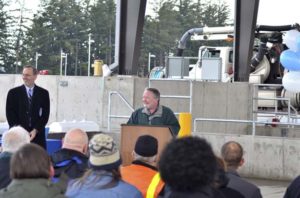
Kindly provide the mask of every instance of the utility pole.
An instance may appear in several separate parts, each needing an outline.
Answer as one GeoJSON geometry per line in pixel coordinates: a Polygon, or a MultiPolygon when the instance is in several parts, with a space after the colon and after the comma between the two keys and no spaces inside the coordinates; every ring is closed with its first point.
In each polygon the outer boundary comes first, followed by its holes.
{"type": "Polygon", "coordinates": [[[42,55],[37,52],[35,54],[35,66],[37,70],[38,68],[38,57],[42,55]]]}
{"type": "Polygon", "coordinates": [[[62,68],[63,62],[63,58],[65,58],[65,75],[66,75],[67,61],[67,54],[63,52],[62,48],[61,50],[61,54],[59,55],[61,55],[60,64],[60,75],[62,75],[62,68]]]}
{"type": "Polygon", "coordinates": [[[91,54],[91,43],[95,42],[93,41],[95,40],[91,40],[91,33],[89,33],[88,37],[89,35],[88,42],[88,76],[90,76],[90,68],[91,64],[90,66],[91,62],[91,56],[90,58],[91,54]]]}
{"type": "Polygon", "coordinates": [[[155,58],[156,57],[153,53],[152,55],[149,51],[148,58],[148,72],[150,75],[151,69],[151,58],[155,58]]]}

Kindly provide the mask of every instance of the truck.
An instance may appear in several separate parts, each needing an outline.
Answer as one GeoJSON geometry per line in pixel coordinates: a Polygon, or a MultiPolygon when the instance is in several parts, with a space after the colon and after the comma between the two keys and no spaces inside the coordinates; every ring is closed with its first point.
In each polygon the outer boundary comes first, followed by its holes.
{"type": "MultiPolygon", "coordinates": [[[[272,111],[277,112],[281,109],[287,108],[291,108],[295,115],[300,108],[300,93],[293,93],[289,92],[282,87],[282,78],[285,72],[286,72],[280,62],[280,53],[288,48],[284,43],[284,36],[287,31],[294,29],[300,30],[299,25],[295,24],[293,25],[275,26],[257,25],[255,31],[255,37],[253,49],[253,55],[251,59],[250,69],[249,83],[256,84],[258,90],[256,98],[260,98],[258,101],[258,108],[264,110],[272,109],[272,111]],[[289,101],[284,99],[289,99],[289,101]]],[[[211,41],[216,40],[233,40],[234,26],[228,26],[226,27],[213,27],[193,28],[184,33],[179,42],[176,56],[170,56],[166,58],[166,67],[155,68],[151,71],[150,78],[160,77],[173,78],[182,78],[194,80],[221,82],[234,82],[234,74],[233,59],[234,55],[233,44],[228,46],[199,46],[198,57],[183,57],[182,55],[186,45],[187,39],[211,41]],[[190,63],[193,59],[197,62],[191,65],[190,63]],[[160,73],[160,75],[152,75],[156,73],[160,73]]],[[[279,119],[286,116],[281,116],[279,119]]]]}

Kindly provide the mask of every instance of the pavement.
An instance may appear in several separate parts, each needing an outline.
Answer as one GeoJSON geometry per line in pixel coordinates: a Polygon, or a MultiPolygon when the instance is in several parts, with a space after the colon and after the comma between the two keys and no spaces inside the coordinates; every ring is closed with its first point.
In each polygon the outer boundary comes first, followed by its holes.
{"type": "Polygon", "coordinates": [[[283,196],[285,192],[287,187],[291,181],[281,181],[271,180],[257,179],[251,178],[247,178],[245,179],[249,181],[254,184],[255,184],[260,188],[263,198],[283,198],[283,196]]]}

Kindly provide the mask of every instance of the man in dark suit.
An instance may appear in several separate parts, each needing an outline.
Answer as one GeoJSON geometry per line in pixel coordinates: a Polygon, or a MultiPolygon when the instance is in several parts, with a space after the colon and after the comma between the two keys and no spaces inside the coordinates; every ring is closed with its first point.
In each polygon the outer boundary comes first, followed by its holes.
{"type": "Polygon", "coordinates": [[[242,146],[237,142],[233,141],[229,141],[222,146],[221,153],[222,157],[224,160],[227,166],[227,172],[226,174],[229,179],[229,183],[227,185],[228,188],[231,188],[241,193],[246,198],[262,198],[262,196],[259,188],[255,185],[240,177],[240,176],[237,171],[237,169],[243,165],[245,161],[244,160],[243,156],[244,152],[242,146]]]}
{"type": "Polygon", "coordinates": [[[11,127],[20,125],[28,131],[30,136],[31,142],[36,143],[46,149],[45,126],[48,122],[50,109],[50,102],[49,95],[48,91],[34,84],[38,73],[37,69],[31,66],[24,66],[22,76],[24,84],[18,87],[9,90],[7,97],[6,106],[6,116],[10,129],[11,127]]]}

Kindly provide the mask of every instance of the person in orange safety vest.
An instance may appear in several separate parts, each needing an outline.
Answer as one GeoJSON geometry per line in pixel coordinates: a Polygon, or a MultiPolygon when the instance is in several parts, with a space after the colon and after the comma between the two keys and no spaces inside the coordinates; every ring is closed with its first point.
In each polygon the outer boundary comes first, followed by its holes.
{"type": "Polygon", "coordinates": [[[158,146],[158,140],[152,136],[148,135],[142,135],[137,139],[134,150],[132,153],[133,157],[133,161],[131,165],[127,166],[121,167],[121,175],[123,180],[133,185],[139,189],[145,198],[155,198],[163,194],[164,183],[161,179],[156,167],[153,164],[156,162],[158,146]]]}

